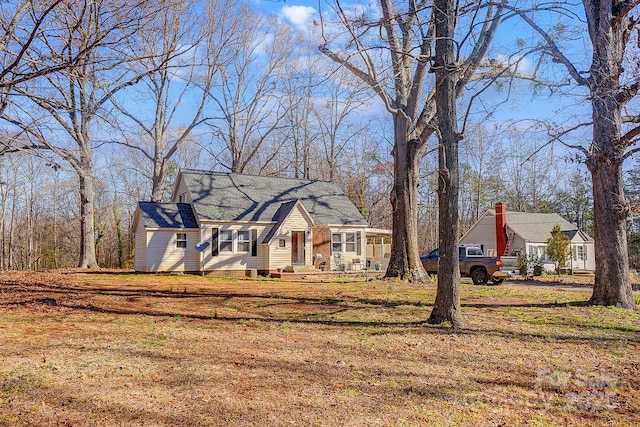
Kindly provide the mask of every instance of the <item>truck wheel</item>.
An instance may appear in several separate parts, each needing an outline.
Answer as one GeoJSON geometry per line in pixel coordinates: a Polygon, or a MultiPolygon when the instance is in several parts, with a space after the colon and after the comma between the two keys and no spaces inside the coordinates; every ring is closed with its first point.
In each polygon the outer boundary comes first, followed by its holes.
{"type": "Polygon", "coordinates": [[[485,270],[481,269],[482,268],[477,268],[471,272],[471,277],[474,285],[482,285],[487,283],[489,279],[488,275],[485,270]]]}
{"type": "Polygon", "coordinates": [[[502,283],[505,280],[501,278],[494,278],[496,277],[492,278],[492,282],[494,285],[498,285],[502,283]]]}

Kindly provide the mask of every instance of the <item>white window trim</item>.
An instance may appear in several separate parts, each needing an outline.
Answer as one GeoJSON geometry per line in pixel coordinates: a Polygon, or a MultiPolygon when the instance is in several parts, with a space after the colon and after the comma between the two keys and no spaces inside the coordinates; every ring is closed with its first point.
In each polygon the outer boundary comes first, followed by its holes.
{"type": "Polygon", "coordinates": [[[250,253],[251,251],[251,230],[238,230],[233,234],[235,234],[236,246],[236,252],[239,253],[250,253]],[[240,250],[240,244],[243,243],[247,244],[248,248],[247,250],[240,250]],[[240,236],[242,232],[247,234],[247,240],[240,240],[240,236]]]}
{"type": "Polygon", "coordinates": [[[343,243],[344,251],[342,252],[349,253],[357,253],[357,233],[355,232],[344,232],[343,235],[343,239],[344,245],[343,243]],[[354,236],[352,241],[348,241],[346,236],[350,234],[354,236]],[[353,245],[353,250],[351,250],[347,249],[348,245],[353,245]]]}
{"type": "Polygon", "coordinates": [[[187,233],[176,233],[176,249],[181,250],[186,250],[187,246],[187,233]],[[184,246],[181,246],[178,244],[182,242],[184,242],[184,246]],[[184,238],[179,237],[181,236],[184,236],[184,238]]]}
{"type": "Polygon", "coordinates": [[[547,257],[546,250],[547,246],[545,245],[533,244],[534,245],[529,245],[528,250],[528,256],[533,255],[533,249],[535,249],[535,255],[538,256],[539,261],[543,261],[541,262],[547,261],[547,257]]]}
{"type": "Polygon", "coordinates": [[[332,253],[334,253],[338,252],[342,253],[344,252],[345,238],[344,233],[338,232],[332,232],[331,235],[331,245],[332,253]],[[340,240],[338,241],[334,240],[334,235],[338,235],[340,236],[340,240]],[[340,249],[338,250],[333,246],[336,245],[340,243],[340,249]]]}
{"type": "Polygon", "coordinates": [[[218,238],[219,252],[221,254],[225,253],[226,254],[234,253],[234,230],[228,230],[220,229],[218,238]],[[230,233],[232,238],[228,239],[222,239],[223,234],[227,234],[225,233],[230,233]],[[224,249],[223,248],[223,244],[225,243],[230,243],[230,250],[224,249]]]}
{"type": "Polygon", "coordinates": [[[343,254],[358,254],[359,250],[358,245],[358,241],[361,245],[362,237],[358,239],[358,234],[361,231],[341,231],[337,232],[331,232],[331,245],[332,253],[339,252],[343,254]],[[353,241],[347,243],[347,234],[353,234],[353,241]],[[340,235],[340,241],[334,240],[334,235],[340,235]],[[340,243],[340,249],[334,248],[334,244],[340,243]],[[353,245],[353,250],[347,250],[347,245],[353,245]]]}

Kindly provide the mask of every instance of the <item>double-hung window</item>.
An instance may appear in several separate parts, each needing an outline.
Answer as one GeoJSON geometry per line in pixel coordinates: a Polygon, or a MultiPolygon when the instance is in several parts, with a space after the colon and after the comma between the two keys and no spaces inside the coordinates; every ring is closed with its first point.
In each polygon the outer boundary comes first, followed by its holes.
{"type": "Polygon", "coordinates": [[[220,252],[233,252],[233,230],[221,230],[219,236],[219,248],[220,252]]]}
{"type": "Polygon", "coordinates": [[[539,260],[542,261],[546,259],[546,246],[530,246],[529,249],[529,255],[535,257],[539,260]]]}
{"type": "Polygon", "coordinates": [[[176,247],[179,248],[186,248],[187,246],[187,237],[186,233],[176,233],[176,247]]]}
{"type": "Polygon", "coordinates": [[[342,246],[343,241],[342,240],[342,233],[332,233],[332,253],[341,252],[343,251],[342,246]]]}
{"type": "Polygon", "coordinates": [[[237,251],[240,252],[249,252],[251,247],[251,235],[250,231],[238,231],[237,234],[237,251]]]}
{"type": "Polygon", "coordinates": [[[349,233],[345,233],[345,252],[356,252],[356,242],[355,233],[351,232],[349,233]]]}
{"type": "Polygon", "coordinates": [[[360,253],[361,238],[361,234],[358,232],[345,232],[343,233],[332,233],[331,238],[332,249],[332,253],[340,252],[351,253],[360,253]]]}
{"type": "Polygon", "coordinates": [[[215,226],[212,230],[212,256],[218,256],[223,253],[229,254],[232,253],[248,253],[252,256],[257,256],[258,249],[257,240],[257,230],[253,229],[249,230],[222,230],[215,226]]]}

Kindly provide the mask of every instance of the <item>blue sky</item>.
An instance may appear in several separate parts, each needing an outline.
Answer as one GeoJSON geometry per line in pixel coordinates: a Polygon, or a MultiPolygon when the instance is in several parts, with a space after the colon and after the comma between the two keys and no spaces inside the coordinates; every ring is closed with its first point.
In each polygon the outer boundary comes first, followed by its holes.
{"type": "MultiPolygon", "coordinates": [[[[489,90],[485,96],[485,102],[494,102],[501,103],[490,119],[494,121],[513,121],[523,128],[530,127],[534,121],[543,121],[549,123],[564,124],[590,118],[590,106],[586,97],[586,91],[574,88],[569,92],[551,94],[549,89],[527,81],[513,82],[511,87],[506,86],[501,90],[489,90]]],[[[259,0],[255,2],[259,9],[267,13],[275,14],[293,26],[302,30],[318,18],[318,1],[279,1],[259,0]]],[[[490,54],[493,58],[503,59],[513,54],[516,38],[530,43],[538,37],[521,20],[513,19],[503,23],[490,54]]],[[[566,41],[568,56],[577,63],[587,64],[590,59],[589,40],[585,33],[577,31],[568,34],[576,40],[566,41]]],[[[546,77],[556,80],[563,80],[566,71],[549,61],[546,71],[546,77]]],[[[536,66],[532,59],[523,59],[519,70],[530,74],[536,66]]],[[[548,19],[542,16],[541,21],[551,29],[557,24],[557,15],[549,15],[548,19]]],[[[320,0],[320,6],[325,11],[330,10],[331,4],[320,0]]],[[[582,13],[579,6],[577,12],[582,13]]]]}
{"type": "Polygon", "coordinates": [[[315,14],[317,18],[318,6],[318,1],[285,1],[257,0],[253,2],[259,10],[265,13],[278,15],[284,19],[292,25],[296,27],[303,26],[312,19],[315,14]]]}

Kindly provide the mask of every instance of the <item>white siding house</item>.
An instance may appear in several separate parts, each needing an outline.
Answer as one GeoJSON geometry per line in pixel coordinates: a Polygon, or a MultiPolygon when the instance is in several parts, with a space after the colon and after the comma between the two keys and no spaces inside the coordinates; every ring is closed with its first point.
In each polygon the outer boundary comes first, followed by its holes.
{"type": "Polygon", "coordinates": [[[194,216],[190,205],[181,203],[162,203],[140,202],[137,209],[134,222],[135,236],[135,259],[134,266],[136,271],[154,272],[163,271],[174,271],[178,272],[191,271],[197,271],[200,258],[197,252],[190,251],[200,241],[200,234],[197,221],[194,216]]]}
{"type": "Polygon", "coordinates": [[[350,268],[363,268],[366,263],[368,224],[353,204],[335,183],[327,182],[191,170],[181,170],[177,176],[171,203],[140,202],[136,213],[135,270],[144,272],[177,271],[232,273],[244,274],[253,271],[265,274],[283,270],[319,267],[337,269],[344,265],[350,268]]]}
{"type": "Polygon", "coordinates": [[[460,239],[460,243],[466,245],[478,245],[482,247],[485,254],[492,256],[532,255],[538,257],[545,270],[551,270],[556,267],[548,258],[546,252],[546,242],[551,236],[551,231],[555,225],[560,226],[561,231],[571,239],[571,259],[568,267],[575,271],[595,271],[595,257],[594,240],[585,233],[556,213],[530,213],[506,211],[506,206],[502,203],[498,203],[495,209],[487,210],[480,218],[460,239]],[[500,242],[502,233],[503,239],[502,248],[500,242]],[[503,216],[497,213],[505,212],[503,216]]]}

